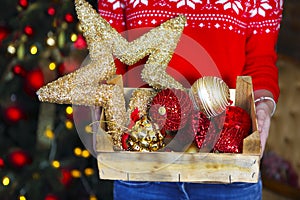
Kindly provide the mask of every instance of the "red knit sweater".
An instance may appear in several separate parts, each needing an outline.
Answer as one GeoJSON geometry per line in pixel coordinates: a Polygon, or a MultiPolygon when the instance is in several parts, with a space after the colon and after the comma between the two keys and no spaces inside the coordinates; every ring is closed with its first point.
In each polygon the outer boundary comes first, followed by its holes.
{"type": "MultiPolygon", "coordinates": [[[[100,15],[104,18],[115,28],[120,32],[145,27],[155,27],[167,20],[180,14],[186,15],[187,20],[187,24],[184,30],[183,35],[168,66],[167,70],[172,76],[185,85],[191,84],[200,77],[206,75],[220,75],[230,88],[235,88],[236,78],[239,75],[248,75],[252,77],[254,90],[261,89],[266,89],[272,92],[277,102],[279,94],[278,79],[278,71],[275,64],[277,57],[275,50],[282,13],[283,0],[99,0],[98,7],[100,15]],[[184,83],[185,78],[190,83],[184,83]]],[[[140,77],[140,70],[129,70],[138,65],[126,67],[118,64],[118,72],[123,74],[128,71],[132,71],[133,75],[127,81],[128,86],[140,86],[142,81],[140,77]]],[[[129,34],[129,41],[137,37],[137,35],[129,34]]]]}

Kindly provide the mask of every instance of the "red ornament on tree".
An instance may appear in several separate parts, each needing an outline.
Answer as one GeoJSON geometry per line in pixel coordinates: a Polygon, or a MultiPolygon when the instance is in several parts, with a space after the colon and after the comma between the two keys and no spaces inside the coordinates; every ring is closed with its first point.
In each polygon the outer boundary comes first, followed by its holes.
{"type": "Polygon", "coordinates": [[[35,92],[36,91],[41,87],[44,85],[44,75],[41,69],[37,68],[39,69],[35,69],[27,73],[26,78],[25,76],[27,89],[31,90],[35,92]]]}
{"type": "Polygon", "coordinates": [[[4,168],[5,164],[3,158],[0,158],[0,168],[4,168]]]}
{"type": "Polygon", "coordinates": [[[64,18],[66,22],[71,23],[74,21],[74,18],[72,14],[71,13],[67,13],[67,15],[66,13],[64,18]]]}
{"type": "Polygon", "coordinates": [[[2,42],[7,36],[8,36],[10,32],[8,28],[9,27],[4,26],[0,26],[0,46],[2,42]]]}
{"type": "Polygon", "coordinates": [[[22,150],[16,150],[12,152],[11,152],[8,157],[9,163],[13,166],[17,168],[21,168],[27,165],[31,164],[32,160],[29,154],[26,152],[22,150]]]}
{"type": "Polygon", "coordinates": [[[17,64],[17,65],[14,66],[13,69],[12,68],[14,74],[19,76],[24,77],[26,76],[26,71],[22,66],[17,64]]]}
{"type": "Polygon", "coordinates": [[[149,111],[150,116],[153,122],[157,124],[160,128],[164,128],[165,130],[174,131],[181,129],[185,126],[188,119],[189,114],[193,108],[192,103],[187,93],[183,91],[176,89],[165,89],[158,93],[153,99],[151,107],[149,111]]]}
{"type": "Polygon", "coordinates": [[[215,151],[227,153],[241,153],[243,148],[243,140],[249,133],[251,129],[251,124],[252,124],[250,116],[245,110],[239,107],[235,106],[228,106],[226,110],[226,116],[223,128],[219,138],[214,148],[214,152],[215,151]]]}
{"type": "Polygon", "coordinates": [[[23,8],[27,8],[28,6],[28,0],[19,0],[18,4],[23,8]]]}
{"type": "Polygon", "coordinates": [[[56,195],[52,194],[47,194],[44,199],[45,200],[59,200],[59,199],[56,195]]]}
{"type": "Polygon", "coordinates": [[[24,114],[20,108],[16,106],[9,106],[11,107],[7,107],[4,111],[4,114],[5,118],[8,122],[15,123],[21,120],[24,116],[24,114]]]}
{"type": "Polygon", "coordinates": [[[77,39],[74,43],[74,47],[77,49],[81,50],[82,49],[86,49],[87,48],[87,44],[83,36],[82,35],[78,35],[77,38],[77,39]]]}
{"type": "Polygon", "coordinates": [[[71,182],[72,181],[72,177],[71,172],[67,169],[61,169],[61,176],[60,181],[64,186],[68,186],[71,182]]]}
{"type": "Polygon", "coordinates": [[[30,26],[28,25],[24,27],[24,33],[29,36],[32,36],[34,32],[33,33],[33,28],[30,26]]]}
{"type": "Polygon", "coordinates": [[[55,8],[54,7],[50,7],[47,9],[47,13],[51,16],[54,16],[56,12],[55,8]]]}

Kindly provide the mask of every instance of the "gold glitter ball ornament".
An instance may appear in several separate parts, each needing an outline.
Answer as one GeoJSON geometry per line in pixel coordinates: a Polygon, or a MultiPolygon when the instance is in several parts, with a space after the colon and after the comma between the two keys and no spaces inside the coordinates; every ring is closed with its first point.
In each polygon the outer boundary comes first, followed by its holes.
{"type": "Polygon", "coordinates": [[[126,142],[127,150],[145,152],[149,152],[156,151],[164,147],[165,145],[164,141],[164,137],[161,133],[158,127],[155,123],[153,123],[145,116],[144,116],[134,124],[134,125],[129,132],[129,135],[125,142],[126,142]]]}
{"type": "Polygon", "coordinates": [[[218,115],[225,111],[227,106],[230,104],[230,93],[229,88],[225,82],[220,78],[212,76],[206,76],[199,79],[193,83],[190,93],[195,106],[197,109],[205,113],[207,117],[213,117],[218,115]]]}

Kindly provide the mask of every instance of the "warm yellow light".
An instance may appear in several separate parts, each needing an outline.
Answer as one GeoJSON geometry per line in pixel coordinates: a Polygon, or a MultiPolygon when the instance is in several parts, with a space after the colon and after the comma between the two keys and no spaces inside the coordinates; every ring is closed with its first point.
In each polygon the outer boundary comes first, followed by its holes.
{"type": "Polygon", "coordinates": [[[81,157],[87,158],[91,155],[90,154],[88,150],[83,150],[81,155],[83,156],[81,157]]]}
{"type": "Polygon", "coordinates": [[[66,109],[66,113],[70,115],[71,114],[73,113],[73,110],[71,106],[68,106],[66,109]]]}
{"type": "Polygon", "coordinates": [[[52,71],[56,69],[56,64],[53,62],[52,61],[49,65],[49,69],[52,71]]]}
{"type": "Polygon", "coordinates": [[[94,170],[91,168],[86,168],[84,171],[84,173],[88,176],[90,176],[94,174],[94,170]]]}
{"type": "Polygon", "coordinates": [[[74,150],[74,154],[77,156],[80,156],[82,154],[82,150],[78,147],[77,146],[74,150]]]}
{"type": "Polygon", "coordinates": [[[85,131],[88,133],[92,133],[92,127],[89,125],[88,124],[85,128],[85,131]]]}
{"type": "Polygon", "coordinates": [[[45,134],[46,137],[50,139],[53,139],[54,137],[54,132],[50,129],[46,129],[44,134],[45,134]]]}
{"type": "Polygon", "coordinates": [[[94,195],[90,195],[90,196],[89,200],[97,200],[97,197],[94,195]]]}
{"type": "Polygon", "coordinates": [[[46,42],[49,46],[54,46],[55,44],[56,43],[54,38],[53,37],[49,37],[46,42]]]}
{"type": "Polygon", "coordinates": [[[19,200],[26,200],[26,197],[24,195],[20,195],[19,198],[19,200]]]}
{"type": "Polygon", "coordinates": [[[78,170],[73,170],[72,169],[71,174],[74,178],[78,178],[81,177],[81,172],[78,170]]]}
{"type": "Polygon", "coordinates": [[[5,187],[6,186],[10,184],[10,181],[9,177],[5,176],[4,178],[3,176],[2,183],[5,187]]]}
{"type": "Polygon", "coordinates": [[[72,129],[73,128],[73,124],[70,120],[66,120],[65,125],[67,129],[72,129]]]}
{"type": "Polygon", "coordinates": [[[85,126],[84,130],[86,131],[84,132],[91,133],[92,133],[92,127],[90,125],[86,125],[88,126],[85,126]]]}
{"type": "Polygon", "coordinates": [[[16,52],[16,48],[12,45],[9,45],[7,48],[8,53],[13,54],[17,53],[16,52]]]}
{"type": "Polygon", "coordinates": [[[75,33],[71,34],[71,37],[70,38],[72,42],[75,42],[77,39],[78,38],[76,34],[75,33]]]}
{"type": "Polygon", "coordinates": [[[32,45],[30,49],[30,53],[33,55],[37,54],[38,50],[37,46],[33,45],[32,45]]]}
{"type": "Polygon", "coordinates": [[[59,168],[60,166],[60,162],[56,160],[52,161],[52,166],[55,168],[59,168]]]}

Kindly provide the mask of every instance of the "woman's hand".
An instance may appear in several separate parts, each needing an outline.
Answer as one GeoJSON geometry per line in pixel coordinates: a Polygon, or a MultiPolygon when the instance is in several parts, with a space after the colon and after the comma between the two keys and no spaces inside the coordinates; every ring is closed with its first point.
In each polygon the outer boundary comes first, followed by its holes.
{"type": "MultiPolygon", "coordinates": [[[[274,102],[270,100],[267,99],[263,100],[258,100],[256,103],[256,114],[258,126],[258,130],[260,134],[262,152],[261,153],[261,157],[262,157],[264,152],[267,140],[269,133],[271,122],[271,118],[276,105],[275,102],[274,102]]],[[[272,99],[272,95],[269,91],[265,90],[259,90],[254,92],[254,96],[256,100],[259,99],[261,98],[259,97],[271,97],[272,99]]]]}

